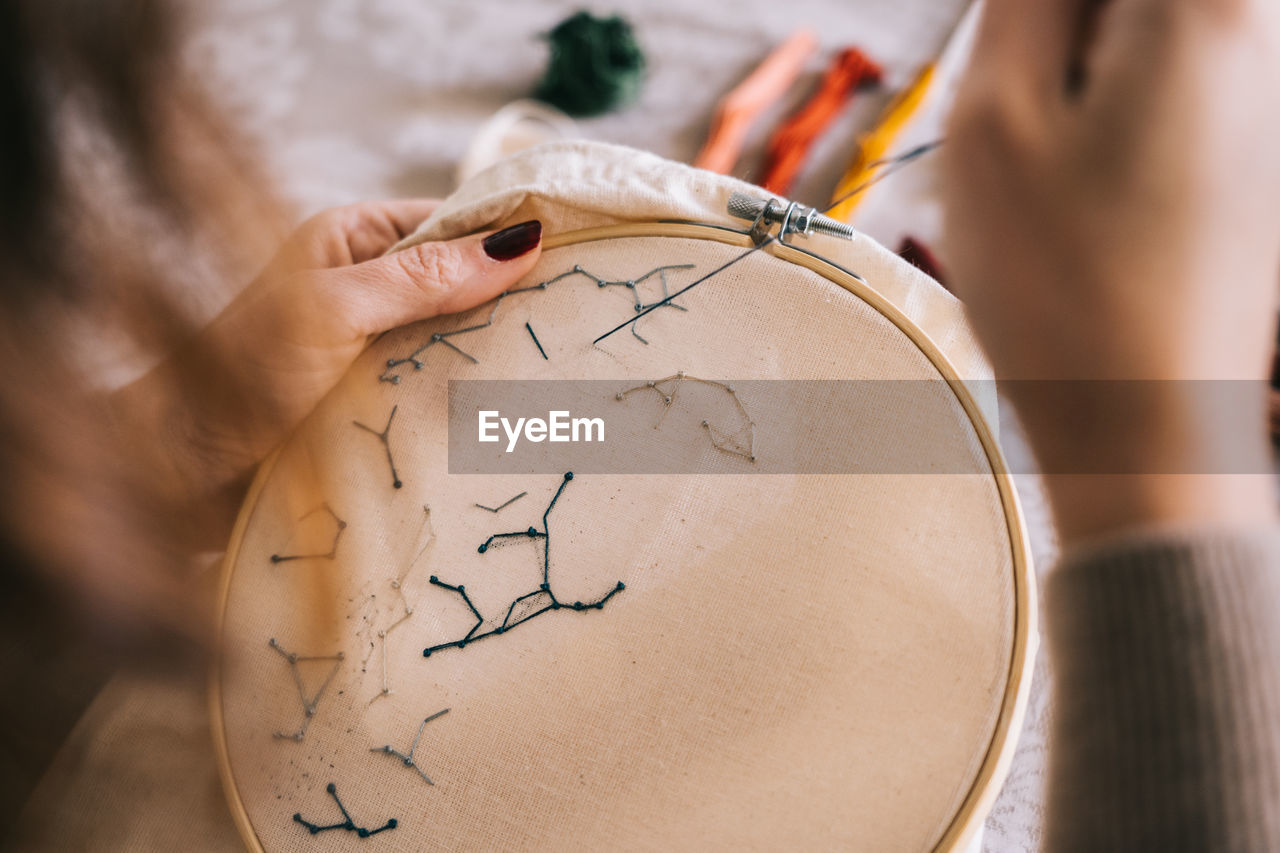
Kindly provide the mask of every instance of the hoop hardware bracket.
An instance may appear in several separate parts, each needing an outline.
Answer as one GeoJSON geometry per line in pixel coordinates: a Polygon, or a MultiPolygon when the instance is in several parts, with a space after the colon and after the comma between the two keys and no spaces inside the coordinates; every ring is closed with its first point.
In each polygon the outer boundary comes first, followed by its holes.
{"type": "Polygon", "coordinates": [[[850,225],[834,219],[812,208],[796,202],[788,203],[776,198],[763,199],[735,191],[730,197],[727,206],[729,215],[752,222],[748,234],[757,246],[768,238],[771,226],[778,225],[778,241],[786,244],[793,235],[807,236],[816,233],[847,240],[856,240],[859,232],[850,225]]]}

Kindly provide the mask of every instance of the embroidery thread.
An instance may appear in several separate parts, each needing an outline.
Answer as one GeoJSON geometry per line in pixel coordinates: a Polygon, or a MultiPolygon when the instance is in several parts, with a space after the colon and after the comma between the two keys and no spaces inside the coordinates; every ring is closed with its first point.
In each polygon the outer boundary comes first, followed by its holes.
{"type": "Polygon", "coordinates": [[[389,745],[371,748],[370,752],[382,753],[399,759],[404,766],[413,768],[428,785],[434,786],[434,782],[429,777],[415,761],[415,753],[426,725],[430,722],[448,713],[450,709],[446,708],[425,718],[420,725],[407,754],[400,752],[389,745]]]}
{"type": "Polygon", "coordinates": [[[526,322],[525,326],[537,348],[544,360],[549,360],[547,355],[544,349],[531,326],[530,322],[526,322]]]}
{"type": "Polygon", "coordinates": [[[424,515],[415,540],[423,543],[414,556],[405,566],[399,575],[389,581],[395,593],[402,612],[398,619],[387,627],[377,632],[381,661],[381,690],[371,699],[369,704],[392,693],[389,678],[387,662],[387,642],[390,634],[410,619],[414,612],[414,608],[409,602],[404,592],[404,585],[409,575],[436,540],[429,506],[423,505],[424,515]]]}
{"type": "MultiPolygon", "coordinates": [[[[612,280],[599,277],[576,264],[571,270],[530,286],[509,290],[496,297],[485,321],[447,332],[433,333],[427,341],[405,357],[388,359],[379,380],[397,385],[402,376],[394,371],[408,363],[416,371],[424,368],[423,354],[434,345],[442,344],[474,364],[478,364],[479,360],[452,342],[453,338],[492,327],[503,300],[518,294],[545,290],[551,285],[575,276],[585,277],[596,284],[598,288],[620,287],[631,291],[633,306],[637,316],[617,328],[631,324],[633,335],[643,343],[649,342],[639,335],[634,325],[641,317],[662,306],[668,306],[687,312],[685,307],[671,301],[688,287],[672,295],[666,276],[667,271],[693,269],[693,264],[678,264],[657,267],[636,278],[612,280]],[[656,301],[645,303],[639,296],[639,286],[655,276],[660,280],[662,295],[656,301]]],[[[537,340],[530,327],[529,333],[537,340]]]]}
{"type": "Polygon", "coordinates": [[[277,553],[270,554],[270,561],[274,564],[291,561],[307,559],[322,559],[333,560],[336,556],[338,545],[347,526],[347,522],[339,517],[326,501],[300,517],[297,522],[302,522],[318,512],[324,512],[332,518],[335,524],[334,534],[329,551],[322,553],[298,554],[281,555],[277,553]]]}
{"type": "Polygon", "coordinates": [[[754,423],[733,386],[725,383],[689,376],[682,370],[675,374],[658,380],[653,380],[617,393],[614,399],[622,401],[635,392],[652,391],[660,397],[664,408],[662,415],[655,424],[655,428],[659,427],[673,406],[682,383],[689,382],[723,389],[730,395],[743,422],[742,426],[732,432],[722,430],[710,423],[709,419],[702,419],[701,424],[715,448],[729,454],[740,456],[752,462],[756,461],[754,441],[754,423]]]}
{"type": "Polygon", "coordinates": [[[380,827],[373,829],[357,826],[344,806],[336,793],[336,785],[331,782],[326,786],[326,791],[333,799],[344,818],[342,822],[329,825],[320,825],[307,821],[298,813],[293,814],[293,820],[306,828],[311,835],[333,830],[339,830],[353,832],[360,838],[367,838],[381,832],[397,828],[399,822],[394,818],[388,819],[386,823],[380,827]]]}
{"type": "Polygon", "coordinates": [[[343,652],[325,656],[302,656],[284,649],[273,636],[269,641],[269,646],[282,656],[287,661],[297,689],[299,700],[304,711],[303,723],[295,733],[286,733],[278,730],[273,733],[274,738],[302,741],[309,726],[316,713],[320,700],[346,657],[343,652]],[[332,661],[333,665],[318,689],[308,698],[298,663],[314,661],[332,661]]]}
{"type": "Polygon", "coordinates": [[[519,499],[527,495],[527,491],[522,491],[522,492],[513,497],[496,507],[490,507],[476,503],[476,507],[496,514],[519,499]]]}
{"type": "Polygon", "coordinates": [[[573,480],[573,472],[567,472],[543,514],[541,530],[531,526],[525,530],[494,534],[478,547],[478,553],[483,554],[497,543],[518,539],[542,540],[543,568],[542,582],[537,589],[519,597],[512,601],[501,623],[489,631],[477,633],[486,620],[471,601],[463,585],[449,585],[433,575],[430,579],[431,584],[453,591],[459,595],[477,620],[465,636],[460,639],[435,645],[423,650],[424,658],[447,648],[464,648],[470,643],[501,634],[542,614],[561,609],[580,611],[591,609],[602,610],[608,601],[627,587],[620,581],[597,601],[567,603],[558,599],[551,588],[550,575],[550,530],[548,520],[553,509],[569,482],[573,480]]]}
{"type": "Polygon", "coordinates": [[[384,448],[392,479],[393,488],[398,489],[402,488],[403,484],[398,474],[389,442],[389,434],[393,421],[398,410],[398,405],[394,405],[384,428],[381,432],[358,421],[353,421],[353,425],[377,437],[384,448]]]}

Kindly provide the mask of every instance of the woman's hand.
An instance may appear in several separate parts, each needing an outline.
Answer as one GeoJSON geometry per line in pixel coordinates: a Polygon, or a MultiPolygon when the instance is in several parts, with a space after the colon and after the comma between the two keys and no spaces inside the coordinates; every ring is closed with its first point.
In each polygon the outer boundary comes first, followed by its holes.
{"type": "Polygon", "coordinates": [[[989,0],[983,27],[948,132],[945,194],[949,257],[958,289],[1001,380],[1033,380],[1007,386],[1040,460],[1054,474],[1048,483],[1064,538],[1069,540],[1131,524],[1198,521],[1250,523],[1274,518],[1271,486],[1264,476],[1174,476],[1171,472],[1207,471],[1231,447],[1236,470],[1268,470],[1262,382],[1236,398],[1258,409],[1238,419],[1206,407],[1208,386],[1171,380],[1264,380],[1276,326],[1276,284],[1280,261],[1280,100],[1280,6],[1271,0],[989,0]],[[1144,473],[1140,476],[1071,476],[1098,469],[1144,473]],[[1162,380],[1128,385],[1091,383],[1086,380],[1162,380]]]}
{"type": "Polygon", "coordinates": [[[307,415],[348,369],[373,334],[429,317],[466,310],[498,296],[532,268],[540,254],[541,225],[534,220],[493,234],[426,243],[384,257],[383,253],[410,232],[433,210],[435,201],[397,201],[356,205],[327,211],[304,223],[255,281],[186,347],[134,384],[120,391],[114,403],[120,426],[138,436],[137,449],[159,494],[180,513],[190,513],[198,505],[215,511],[213,528],[195,532],[209,545],[221,541],[247,478],[255,466],[307,415]]]}

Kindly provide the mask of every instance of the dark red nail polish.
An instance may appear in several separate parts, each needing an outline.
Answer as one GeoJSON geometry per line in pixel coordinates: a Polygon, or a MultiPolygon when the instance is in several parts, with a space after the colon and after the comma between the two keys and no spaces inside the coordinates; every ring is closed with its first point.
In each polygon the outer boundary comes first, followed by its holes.
{"type": "Polygon", "coordinates": [[[489,257],[499,261],[508,261],[523,255],[535,248],[540,243],[542,228],[540,220],[530,220],[501,230],[490,235],[482,241],[483,249],[489,257]]]}

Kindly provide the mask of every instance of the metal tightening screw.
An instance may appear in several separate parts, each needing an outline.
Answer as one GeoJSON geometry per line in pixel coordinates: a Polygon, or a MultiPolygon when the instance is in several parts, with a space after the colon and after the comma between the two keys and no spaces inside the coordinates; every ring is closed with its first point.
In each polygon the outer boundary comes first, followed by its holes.
{"type": "Polygon", "coordinates": [[[788,233],[808,234],[814,232],[842,239],[855,240],[859,233],[850,225],[831,218],[812,208],[796,203],[786,204],[778,200],[761,199],[741,192],[734,192],[728,200],[728,213],[737,218],[753,222],[759,219],[768,224],[779,224],[786,220],[788,233]]]}

